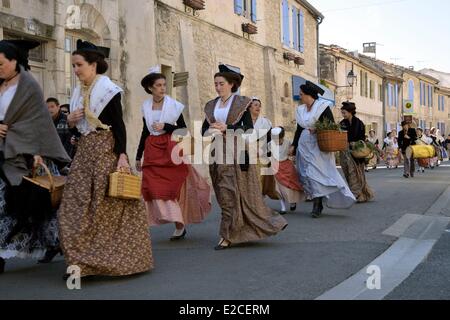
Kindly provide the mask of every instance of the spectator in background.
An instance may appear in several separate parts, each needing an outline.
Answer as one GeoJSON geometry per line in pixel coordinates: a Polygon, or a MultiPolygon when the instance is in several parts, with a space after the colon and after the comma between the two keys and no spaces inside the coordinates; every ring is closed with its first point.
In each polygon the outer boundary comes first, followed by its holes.
{"type": "Polygon", "coordinates": [[[67,121],[67,115],[62,112],[59,101],[55,98],[48,98],[46,102],[48,109],[58,133],[60,139],[68,155],[73,159],[74,153],[74,147],[75,141],[74,137],[69,128],[67,121]]]}
{"type": "Polygon", "coordinates": [[[60,106],[61,113],[67,116],[70,114],[70,106],[69,104],[65,104],[60,106]]]}

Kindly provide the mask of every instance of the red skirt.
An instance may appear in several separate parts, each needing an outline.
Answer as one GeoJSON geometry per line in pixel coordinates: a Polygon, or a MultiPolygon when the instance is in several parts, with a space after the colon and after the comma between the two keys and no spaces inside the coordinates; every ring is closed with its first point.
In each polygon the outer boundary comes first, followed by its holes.
{"type": "Polygon", "coordinates": [[[171,134],[165,134],[160,136],[149,136],[146,141],[144,156],[143,169],[142,192],[145,201],[162,200],[167,201],[172,200],[174,201],[179,199],[181,189],[189,173],[187,164],[175,164],[172,160],[172,152],[178,143],[171,140],[171,134]]]}
{"type": "Polygon", "coordinates": [[[284,160],[286,161],[278,162],[274,165],[278,167],[278,171],[275,175],[278,182],[287,188],[293,190],[300,192],[304,190],[302,185],[300,183],[298,175],[293,163],[289,160],[284,160]]]}

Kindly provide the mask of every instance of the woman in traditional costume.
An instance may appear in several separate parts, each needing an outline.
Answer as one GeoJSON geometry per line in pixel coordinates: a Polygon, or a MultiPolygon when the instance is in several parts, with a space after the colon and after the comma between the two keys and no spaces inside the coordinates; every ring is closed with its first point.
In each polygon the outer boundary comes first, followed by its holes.
{"type": "Polygon", "coordinates": [[[61,243],[68,266],[79,266],[82,277],[95,275],[110,276],[122,276],[146,272],[153,268],[153,262],[148,222],[143,202],[138,200],[124,200],[108,196],[108,183],[110,175],[117,171],[131,171],[126,152],[126,130],[122,115],[121,95],[123,91],[107,77],[103,75],[109,69],[105,59],[108,55],[108,50],[80,40],[77,43],[77,49],[72,55],[74,70],[81,83],[74,91],[71,101],[71,112],[68,118],[69,126],[81,135],[78,147],[64,191],[62,204],[59,213],[59,220],[61,243]]]}
{"type": "Polygon", "coordinates": [[[340,152],[340,163],[348,184],[358,203],[364,203],[372,200],[374,196],[373,192],[368,185],[365,175],[365,158],[354,158],[351,151],[357,142],[361,141],[365,141],[365,125],[356,115],[356,107],[354,103],[350,102],[344,102],[342,108],[341,108],[343,119],[340,124],[342,129],[348,133],[348,140],[350,149],[340,152]]]}
{"type": "Polygon", "coordinates": [[[379,144],[379,139],[377,138],[375,130],[370,130],[369,132],[369,136],[367,140],[370,143],[375,147],[375,151],[373,152],[373,156],[368,162],[367,167],[375,170],[376,169],[379,162],[381,152],[379,144]]]}
{"type": "MultiPolygon", "coordinates": [[[[53,175],[59,175],[58,169],[61,169],[71,161],[62,145],[46,107],[40,86],[29,71],[28,56],[28,51],[38,46],[39,42],[19,40],[2,40],[0,44],[0,273],[4,273],[5,259],[18,258],[42,258],[48,252],[51,256],[47,256],[43,260],[52,259],[58,252],[59,245],[56,213],[51,204],[50,195],[47,189],[41,188],[23,178],[30,176],[42,163],[46,163],[53,175]]],[[[39,169],[38,174],[43,174],[39,169]]]]}
{"type": "Polygon", "coordinates": [[[386,139],[384,140],[385,158],[385,162],[388,169],[392,169],[393,168],[397,169],[399,164],[399,149],[398,145],[397,140],[394,135],[394,132],[389,132],[387,135],[386,139]]]}
{"type": "Polygon", "coordinates": [[[294,164],[289,157],[289,149],[293,143],[285,138],[285,129],[282,127],[276,127],[271,130],[271,135],[272,139],[270,143],[271,160],[271,167],[274,173],[276,184],[276,191],[280,196],[281,214],[283,215],[287,213],[287,206],[289,206],[291,211],[295,211],[298,203],[299,203],[305,199],[302,185],[300,184],[300,180],[294,164]]]}
{"type": "Polygon", "coordinates": [[[319,100],[319,94],[323,94],[324,90],[308,80],[300,89],[300,95],[303,105],[297,107],[296,114],[297,128],[293,144],[290,151],[290,155],[297,154],[297,168],[303,187],[308,198],[313,199],[314,205],[311,214],[313,218],[319,218],[322,214],[323,208],[323,201],[329,208],[344,209],[348,209],[354,204],[356,200],[345,181],[339,173],[336,167],[336,161],[334,153],[322,152],[319,148],[315,126],[317,121],[329,121],[334,122],[334,118],[328,101],[324,100],[319,100]]]}
{"type": "Polygon", "coordinates": [[[221,240],[215,250],[227,249],[232,245],[263,239],[275,235],[287,227],[287,222],[282,216],[274,212],[265,205],[261,192],[258,173],[255,165],[249,164],[248,152],[237,147],[245,144],[245,138],[244,132],[253,128],[252,116],[248,110],[252,100],[237,93],[244,78],[240,73],[224,65],[219,65],[220,72],[215,75],[215,88],[219,96],[207,103],[205,108],[206,118],[202,128],[202,135],[214,135],[212,158],[210,166],[210,173],[216,196],[222,211],[222,219],[220,229],[221,240]]]}
{"type": "Polygon", "coordinates": [[[270,132],[272,128],[272,122],[261,114],[262,104],[260,99],[256,97],[253,97],[249,109],[253,123],[253,133],[249,136],[248,141],[250,148],[250,152],[255,152],[258,159],[257,165],[257,169],[259,173],[263,196],[267,196],[274,200],[278,200],[280,197],[275,188],[275,180],[273,175],[268,174],[270,163],[268,163],[268,154],[267,149],[271,139],[270,132]],[[264,163],[264,158],[267,163],[264,163]]]}
{"type": "Polygon", "coordinates": [[[143,171],[142,193],[147,207],[150,225],[155,226],[170,223],[175,223],[175,231],[170,241],[182,240],[187,234],[186,228],[187,224],[201,223],[209,213],[211,208],[210,197],[210,188],[206,180],[191,165],[174,161],[173,156],[180,155],[177,151],[177,142],[174,135],[183,136],[188,132],[183,115],[184,105],[172,98],[166,94],[166,77],[160,73],[159,66],[151,69],[151,73],[143,79],[141,84],[147,93],[153,96],[144,102],[142,110],[144,124],[136,159],[137,171],[143,171]]]}

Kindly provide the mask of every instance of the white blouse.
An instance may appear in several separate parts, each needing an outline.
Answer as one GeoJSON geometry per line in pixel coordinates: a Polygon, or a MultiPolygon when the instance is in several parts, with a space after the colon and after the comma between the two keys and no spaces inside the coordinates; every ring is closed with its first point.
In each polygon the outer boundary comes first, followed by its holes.
{"type": "Polygon", "coordinates": [[[8,88],[4,93],[0,94],[0,121],[4,121],[5,116],[10,105],[14,97],[17,90],[17,84],[8,88]]]}
{"type": "Polygon", "coordinates": [[[228,101],[226,105],[222,108],[220,107],[221,105],[221,99],[218,99],[218,100],[215,107],[214,114],[216,121],[221,123],[226,124],[231,106],[234,100],[235,96],[234,94],[228,101]]]}
{"type": "MultiPolygon", "coordinates": [[[[152,123],[159,123],[161,122],[162,110],[152,110],[152,119],[154,119],[154,122],[152,123]]],[[[151,127],[149,128],[148,128],[151,134],[151,135],[155,136],[159,136],[164,134],[166,132],[159,132],[152,129],[154,128],[151,127]]]]}

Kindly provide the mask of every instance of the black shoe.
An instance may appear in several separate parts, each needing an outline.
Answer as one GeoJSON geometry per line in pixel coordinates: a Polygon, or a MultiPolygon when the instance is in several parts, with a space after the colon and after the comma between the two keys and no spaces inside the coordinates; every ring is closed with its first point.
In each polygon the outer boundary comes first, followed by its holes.
{"type": "Polygon", "coordinates": [[[294,204],[290,206],[290,211],[295,211],[297,208],[297,204],[294,204]]]}
{"type": "Polygon", "coordinates": [[[5,265],[6,263],[4,259],[2,258],[0,258],[0,274],[3,274],[5,269],[5,265]]]}
{"type": "Polygon", "coordinates": [[[222,244],[226,241],[224,240],[222,241],[221,241],[219,245],[214,248],[214,250],[218,251],[225,250],[231,248],[231,243],[230,243],[226,246],[225,246],[222,244]]]}
{"type": "Polygon", "coordinates": [[[285,211],[279,211],[278,213],[281,215],[285,215],[288,213],[285,211]]]}
{"type": "Polygon", "coordinates": [[[321,216],[323,209],[322,198],[318,198],[314,199],[314,205],[313,210],[311,214],[313,218],[318,218],[321,216]]]}
{"type": "Polygon", "coordinates": [[[186,229],[184,229],[183,234],[179,236],[172,236],[170,239],[170,241],[178,241],[184,239],[187,233],[186,229]]]}
{"type": "Polygon", "coordinates": [[[47,250],[45,255],[44,258],[38,261],[39,264],[47,264],[52,262],[55,257],[59,254],[61,256],[63,256],[63,252],[62,252],[61,248],[52,248],[54,249],[49,249],[47,250]]]}
{"type": "Polygon", "coordinates": [[[405,178],[409,178],[409,175],[405,174],[402,176],[405,178]]]}

